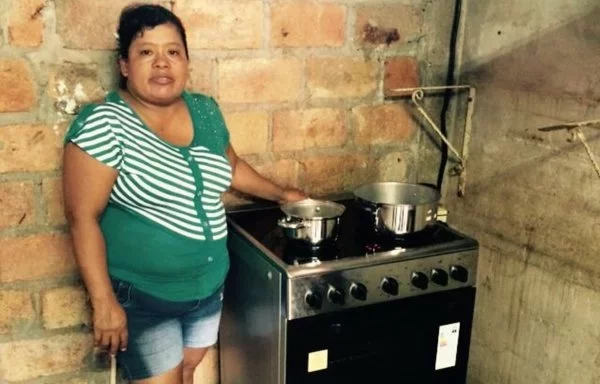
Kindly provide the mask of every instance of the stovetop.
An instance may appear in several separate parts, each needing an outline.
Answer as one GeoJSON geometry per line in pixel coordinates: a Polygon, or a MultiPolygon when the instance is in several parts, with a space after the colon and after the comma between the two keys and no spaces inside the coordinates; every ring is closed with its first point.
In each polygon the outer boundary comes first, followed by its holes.
{"type": "Polygon", "coordinates": [[[336,242],[316,251],[301,247],[286,238],[276,221],[284,215],[279,206],[243,207],[227,213],[230,226],[230,252],[233,264],[246,268],[256,256],[261,260],[251,267],[260,269],[268,281],[283,284],[277,288],[282,295],[287,319],[293,319],[422,295],[475,286],[477,270],[478,242],[443,223],[438,222],[423,230],[407,236],[393,238],[375,235],[371,228],[365,228],[364,212],[351,199],[335,200],[345,206],[346,210],[340,219],[339,236],[336,242]]]}
{"type": "Polygon", "coordinates": [[[282,230],[277,224],[277,220],[285,215],[278,206],[270,206],[257,208],[249,207],[228,213],[229,219],[246,232],[265,248],[269,250],[272,255],[287,265],[294,266],[310,265],[326,263],[334,263],[343,259],[366,257],[373,258],[379,255],[387,255],[391,252],[396,254],[400,253],[405,257],[409,258],[417,253],[430,255],[436,253],[449,252],[459,248],[476,246],[476,241],[460,233],[441,222],[437,222],[420,231],[406,235],[393,237],[375,233],[362,218],[364,214],[352,199],[336,200],[345,206],[346,210],[340,218],[339,235],[336,241],[326,242],[322,247],[311,247],[303,242],[287,238],[282,230]]]}

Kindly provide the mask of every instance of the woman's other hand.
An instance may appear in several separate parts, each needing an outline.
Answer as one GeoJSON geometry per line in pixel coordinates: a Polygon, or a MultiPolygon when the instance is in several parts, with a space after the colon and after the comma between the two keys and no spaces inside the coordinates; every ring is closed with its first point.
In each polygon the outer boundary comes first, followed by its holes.
{"type": "Polygon", "coordinates": [[[279,201],[282,204],[294,202],[306,199],[309,197],[302,191],[297,189],[291,188],[289,188],[284,190],[281,197],[279,201]]]}
{"type": "Polygon", "coordinates": [[[127,321],[125,312],[115,298],[111,298],[99,303],[93,303],[93,319],[94,337],[95,345],[99,346],[106,350],[112,355],[116,355],[117,351],[126,351],[128,340],[127,321]]]}

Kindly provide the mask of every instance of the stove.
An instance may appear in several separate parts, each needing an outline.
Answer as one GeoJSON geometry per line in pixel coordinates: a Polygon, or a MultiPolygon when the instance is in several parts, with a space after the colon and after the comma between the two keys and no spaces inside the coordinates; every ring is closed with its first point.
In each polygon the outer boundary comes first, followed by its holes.
{"type": "Polygon", "coordinates": [[[391,236],[375,232],[367,227],[361,210],[352,199],[339,199],[346,209],[340,220],[339,237],[316,247],[286,238],[276,222],[283,214],[277,205],[249,206],[228,213],[231,266],[227,282],[220,339],[221,367],[221,382],[225,384],[242,383],[360,383],[390,374],[401,377],[403,383],[465,383],[474,301],[478,251],[477,241],[441,222],[437,222],[418,232],[401,236],[391,236]]]}

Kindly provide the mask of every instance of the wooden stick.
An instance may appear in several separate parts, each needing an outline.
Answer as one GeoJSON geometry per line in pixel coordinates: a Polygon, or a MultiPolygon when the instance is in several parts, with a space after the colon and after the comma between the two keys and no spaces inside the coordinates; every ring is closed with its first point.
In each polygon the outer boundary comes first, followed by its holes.
{"type": "Polygon", "coordinates": [[[116,374],[117,371],[116,367],[117,365],[115,356],[111,355],[110,358],[110,384],[116,384],[117,375],[116,374]]]}

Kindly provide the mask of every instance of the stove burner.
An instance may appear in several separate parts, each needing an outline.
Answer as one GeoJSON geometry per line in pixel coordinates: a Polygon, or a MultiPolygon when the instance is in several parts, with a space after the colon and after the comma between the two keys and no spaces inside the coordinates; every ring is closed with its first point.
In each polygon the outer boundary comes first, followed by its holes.
{"type": "Polygon", "coordinates": [[[341,253],[335,241],[328,241],[316,246],[304,243],[300,241],[295,241],[289,240],[283,250],[282,256],[284,261],[289,264],[295,265],[300,264],[304,264],[322,261],[334,260],[341,257],[341,253]]]}
{"type": "Polygon", "coordinates": [[[419,231],[400,235],[395,235],[387,233],[382,233],[364,229],[357,231],[357,238],[362,240],[362,248],[365,253],[369,254],[388,251],[396,249],[402,249],[413,248],[430,244],[432,240],[441,235],[442,230],[442,226],[429,226],[419,231]]]}

